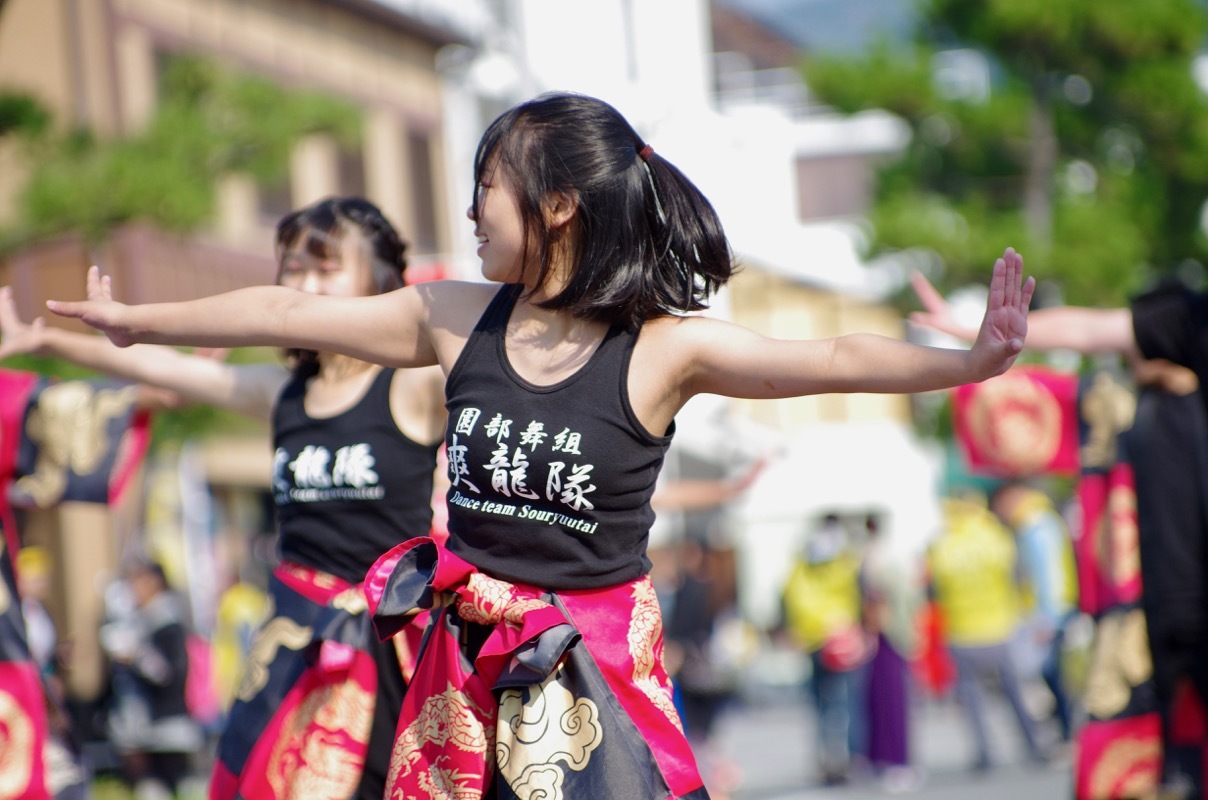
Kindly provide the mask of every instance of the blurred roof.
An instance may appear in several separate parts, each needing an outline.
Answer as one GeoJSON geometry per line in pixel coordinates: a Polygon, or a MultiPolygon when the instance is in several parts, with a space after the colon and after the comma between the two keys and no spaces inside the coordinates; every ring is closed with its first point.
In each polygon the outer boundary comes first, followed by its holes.
{"type": "Polygon", "coordinates": [[[440,44],[471,44],[484,21],[485,15],[480,4],[475,2],[442,3],[435,0],[327,0],[333,4],[440,44]]]}
{"type": "Polygon", "coordinates": [[[711,14],[713,47],[716,52],[736,51],[746,55],[754,69],[771,69],[785,67],[797,67],[802,58],[801,47],[781,33],[740,8],[715,0],[711,6],[711,14]]]}
{"type": "Polygon", "coordinates": [[[327,0],[332,6],[340,6],[360,15],[441,45],[468,45],[476,39],[474,19],[430,0],[327,0]]]}

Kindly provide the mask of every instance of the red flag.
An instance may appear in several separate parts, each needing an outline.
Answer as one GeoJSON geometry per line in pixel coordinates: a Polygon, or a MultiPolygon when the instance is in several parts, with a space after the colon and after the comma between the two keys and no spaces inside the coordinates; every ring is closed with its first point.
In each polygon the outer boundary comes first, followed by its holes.
{"type": "Polygon", "coordinates": [[[15,554],[19,549],[19,540],[8,494],[9,483],[15,476],[29,398],[35,391],[43,379],[32,373],[0,370],[0,525],[7,540],[8,551],[15,554]]]}
{"type": "Polygon", "coordinates": [[[958,386],[954,392],[954,425],[956,437],[969,469],[975,473],[1000,477],[1019,477],[1041,474],[1077,474],[1079,470],[1079,435],[1076,403],[1078,376],[1056,372],[1040,367],[1015,367],[1004,374],[980,383],[958,386]]]}

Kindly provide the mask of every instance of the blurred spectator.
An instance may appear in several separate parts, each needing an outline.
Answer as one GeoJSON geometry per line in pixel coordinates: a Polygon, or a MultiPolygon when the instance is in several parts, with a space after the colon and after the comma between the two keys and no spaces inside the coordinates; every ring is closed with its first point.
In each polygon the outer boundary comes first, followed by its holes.
{"type": "MultiPolygon", "coordinates": [[[[737,691],[739,670],[737,657],[721,641],[719,622],[720,603],[710,576],[708,547],[698,537],[686,536],[669,547],[652,548],[649,552],[652,562],[651,577],[655,584],[664,618],[665,663],[675,686],[676,702],[686,734],[695,753],[711,797],[723,800],[738,778],[737,768],[715,746],[713,735],[718,714],[737,691]]],[[[657,510],[693,511],[712,510],[737,499],[753,484],[768,462],[761,458],[737,477],[726,479],[682,479],[660,484],[651,502],[657,510]]]]}
{"type": "Polygon", "coordinates": [[[1124,436],[1128,459],[1134,467],[1142,590],[1141,597],[1152,660],[1163,747],[1163,798],[1194,798],[1208,795],[1208,735],[1200,725],[1186,723],[1203,714],[1203,698],[1208,697],[1208,508],[1203,487],[1208,486],[1208,430],[1203,413],[1204,399],[1194,372],[1165,360],[1134,361],[1133,374],[1138,386],[1135,422],[1124,436]]]}
{"type": "Polygon", "coordinates": [[[860,602],[858,580],[859,561],[849,550],[845,531],[838,515],[832,513],[825,516],[821,524],[808,538],[804,556],[795,563],[783,591],[784,624],[788,632],[809,655],[811,664],[810,687],[817,716],[818,761],[823,782],[830,785],[847,782],[851,762],[856,668],[864,661],[867,650],[860,622],[860,602]]]}
{"type": "Polygon", "coordinates": [[[192,773],[191,757],[203,744],[202,728],[189,714],[186,701],[186,687],[188,671],[187,630],[182,599],[169,588],[163,569],[158,563],[140,558],[129,561],[122,575],[130,604],[123,607],[119,601],[115,616],[102,627],[101,642],[111,661],[113,699],[109,717],[111,740],[120,755],[123,779],[133,788],[137,800],[158,800],[175,796],[181,781],[192,773]]]}
{"type": "Polygon", "coordinates": [[[719,657],[717,638],[718,607],[712,591],[707,568],[707,550],[702,542],[690,536],[682,539],[676,551],[677,576],[664,628],[668,669],[675,682],[685,732],[698,758],[706,784],[714,797],[723,797],[735,781],[734,767],[715,751],[713,740],[714,729],[719,712],[734,695],[738,685],[738,673],[731,663],[719,657]]]}
{"type": "Polygon", "coordinates": [[[1020,683],[1009,646],[1019,621],[1019,603],[1017,581],[1017,552],[1013,536],[990,511],[983,499],[969,496],[944,500],[945,524],[941,535],[933,542],[928,555],[929,585],[941,611],[945,633],[957,670],[957,695],[964,708],[974,735],[977,752],[974,769],[988,770],[994,762],[987,730],[983,681],[989,679],[997,683],[1008,700],[1031,760],[1048,760],[1038,741],[1035,723],[1024,704],[1020,683]]]}
{"type": "Polygon", "coordinates": [[[60,644],[56,625],[45,604],[52,586],[53,564],[51,556],[44,548],[30,545],[20,549],[16,559],[18,591],[30,655],[41,675],[47,718],[47,737],[43,744],[46,786],[57,800],[71,800],[88,797],[88,784],[91,777],[89,766],[82,757],[75,724],[66,710],[66,695],[61,667],[60,644]]]}
{"type": "Polygon", "coordinates": [[[28,645],[33,658],[44,678],[51,679],[57,674],[57,660],[58,638],[57,629],[52,617],[45,605],[51,589],[51,557],[44,548],[36,546],[25,546],[18,552],[17,559],[18,590],[21,600],[22,613],[25,620],[28,645]]]}
{"type": "Polygon", "coordinates": [[[911,766],[909,739],[910,725],[910,662],[915,656],[919,643],[917,622],[923,596],[920,567],[914,560],[892,549],[876,517],[871,515],[866,518],[866,542],[859,573],[865,630],[875,643],[873,656],[863,668],[864,744],[863,755],[889,791],[910,791],[922,785],[922,771],[911,766]]]}
{"type": "Polygon", "coordinates": [[[1039,673],[1054,697],[1054,716],[1063,742],[1071,739],[1071,705],[1063,679],[1063,658],[1066,629],[1077,614],[1077,573],[1070,533],[1063,517],[1045,493],[1014,479],[999,486],[992,494],[991,508],[1000,519],[1014,531],[1024,583],[1032,602],[1031,617],[1027,622],[1028,633],[1045,652],[1039,673]]]}

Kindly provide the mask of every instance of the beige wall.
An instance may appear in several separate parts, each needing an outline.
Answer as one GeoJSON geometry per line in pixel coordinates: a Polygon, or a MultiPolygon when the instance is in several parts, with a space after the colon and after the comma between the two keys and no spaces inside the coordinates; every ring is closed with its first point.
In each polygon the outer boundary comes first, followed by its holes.
{"type": "Polygon", "coordinates": [[[68,55],[65,17],[63,0],[7,0],[0,15],[0,89],[22,91],[37,95],[55,114],[57,119],[74,119],[72,63],[68,55]]]}
{"type": "MultiPolygon", "coordinates": [[[[788,339],[817,339],[857,332],[877,333],[893,338],[901,338],[903,326],[900,316],[891,308],[869,304],[840,295],[800,285],[751,268],[739,273],[730,283],[732,315],[736,322],[770,337],[788,339]]],[[[863,422],[886,419],[910,424],[909,398],[900,395],[854,394],[832,394],[773,401],[737,401],[737,412],[772,428],[791,431],[817,423],[863,422]]]]}

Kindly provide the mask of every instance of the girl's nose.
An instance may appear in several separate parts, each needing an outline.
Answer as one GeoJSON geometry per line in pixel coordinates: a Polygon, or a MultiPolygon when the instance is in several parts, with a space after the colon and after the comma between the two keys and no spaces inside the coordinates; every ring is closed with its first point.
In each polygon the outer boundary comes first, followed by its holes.
{"type": "Polygon", "coordinates": [[[309,269],[304,272],[304,276],[300,286],[301,290],[308,293],[317,293],[320,279],[318,271],[313,269],[309,269]]]}

